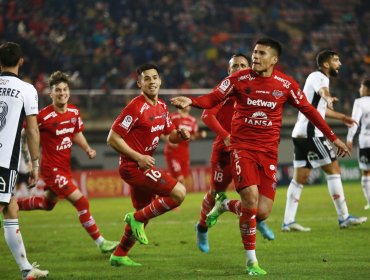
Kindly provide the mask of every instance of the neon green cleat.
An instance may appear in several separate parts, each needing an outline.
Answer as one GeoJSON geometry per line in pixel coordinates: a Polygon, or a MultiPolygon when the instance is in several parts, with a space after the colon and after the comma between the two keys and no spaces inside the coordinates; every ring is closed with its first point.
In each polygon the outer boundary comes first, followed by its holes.
{"type": "Polygon", "coordinates": [[[215,205],[212,209],[208,214],[206,219],[206,223],[209,228],[210,228],[216,224],[219,216],[226,211],[226,210],[223,205],[223,202],[227,197],[225,193],[226,192],[220,192],[216,194],[216,198],[215,205]]]}
{"type": "Polygon", "coordinates": [[[102,253],[104,253],[113,252],[119,244],[119,242],[118,241],[114,241],[104,240],[104,242],[102,244],[98,245],[98,246],[102,253]]]}
{"type": "Polygon", "coordinates": [[[134,217],[134,212],[132,212],[125,215],[124,220],[131,228],[131,230],[135,238],[142,244],[147,245],[149,242],[145,233],[144,228],[144,223],[136,221],[134,217]]]}
{"type": "Polygon", "coordinates": [[[255,263],[248,263],[247,265],[246,272],[248,275],[255,276],[259,276],[266,275],[267,273],[266,271],[259,267],[258,262],[253,262],[255,263]]]}
{"type": "Polygon", "coordinates": [[[110,264],[113,266],[142,266],[142,264],[136,262],[131,259],[127,256],[116,256],[113,254],[111,254],[110,259],[110,264]]]}

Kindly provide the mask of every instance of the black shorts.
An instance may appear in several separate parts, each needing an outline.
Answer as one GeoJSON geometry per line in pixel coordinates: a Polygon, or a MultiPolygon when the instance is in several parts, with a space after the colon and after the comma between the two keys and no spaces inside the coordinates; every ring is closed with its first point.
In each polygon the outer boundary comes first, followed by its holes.
{"type": "Polygon", "coordinates": [[[358,152],[358,153],[359,168],[362,170],[366,170],[366,171],[370,170],[370,148],[365,148],[361,149],[361,147],[358,152]]]}
{"type": "Polygon", "coordinates": [[[28,184],[28,180],[30,175],[28,174],[30,173],[18,173],[17,179],[16,183],[19,184],[24,183],[28,184]]]}
{"type": "Polygon", "coordinates": [[[15,185],[17,178],[18,172],[15,170],[11,170],[6,168],[0,167],[0,202],[3,203],[9,203],[14,190],[15,185]]]}
{"type": "Polygon", "coordinates": [[[336,154],[333,148],[328,140],[324,137],[313,137],[309,138],[293,138],[294,148],[294,160],[293,162],[294,168],[315,168],[323,166],[329,164],[337,159],[336,154]]]}

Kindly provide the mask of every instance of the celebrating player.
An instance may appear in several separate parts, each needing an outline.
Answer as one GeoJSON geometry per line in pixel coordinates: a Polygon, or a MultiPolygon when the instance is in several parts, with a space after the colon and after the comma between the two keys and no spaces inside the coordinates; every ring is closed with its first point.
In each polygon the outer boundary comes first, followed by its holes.
{"type": "Polygon", "coordinates": [[[137,84],[142,91],[140,95],[132,100],[122,111],[113,124],[107,139],[108,144],[120,154],[120,162],[119,171],[121,178],[130,185],[132,203],[136,211],[125,215],[126,226],[120,244],[110,258],[111,266],[137,266],[141,265],[128,257],[128,253],[137,240],[142,244],[149,244],[144,230],[144,227],[151,219],[177,207],[183,202],[186,192],[185,186],[166,173],[159,170],[155,167],[155,160],[152,156],[157,147],[161,134],[168,135],[169,141],[177,143],[190,139],[190,132],[183,128],[176,130],[170,119],[167,107],[163,101],[158,98],[161,83],[161,79],[158,67],[152,64],[143,64],[137,70],[138,79],[137,84]]]}
{"type": "MultiPolygon", "coordinates": [[[[368,219],[365,217],[355,217],[349,214],[342,184],[339,165],[334,150],[321,131],[316,128],[302,113],[299,113],[292,134],[294,146],[294,173],[293,178],[287,190],[287,199],[283,225],[281,230],[285,232],[294,231],[310,231],[310,228],[302,226],[295,221],[298,205],[303,188],[303,184],[307,182],[311,169],[321,167],[327,175],[328,189],[337,212],[339,224],[340,228],[361,224],[368,219]]],[[[329,50],[324,50],[319,52],[316,59],[318,70],[310,74],[306,81],[303,91],[307,99],[319,112],[323,118],[327,117],[337,119],[342,121],[348,126],[355,124],[355,120],[343,114],[333,110],[333,103],[337,99],[331,96],[329,89],[329,77],[337,77],[341,64],[339,56],[336,52],[329,50]]]]}
{"type": "MultiPolygon", "coordinates": [[[[281,46],[277,41],[267,38],[262,38],[256,42],[252,56],[252,69],[242,70],[234,73],[223,80],[210,94],[195,98],[179,97],[172,98],[171,103],[178,107],[193,106],[203,108],[211,108],[220,103],[230,96],[235,96],[235,111],[232,121],[231,132],[232,165],[233,181],[241,199],[239,225],[243,244],[246,251],[247,266],[246,271],[248,275],[264,275],[268,273],[260,267],[258,263],[255,250],[256,242],[256,215],[263,219],[267,218],[271,211],[274,199],[277,182],[276,176],[277,166],[278,147],[282,122],[283,105],[288,102],[305,114],[338,148],[338,155],[343,156],[349,153],[348,148],[333,132],[314,107],[308,102],[296,82],[290,77],[273,68],[278,62],[281,52],[281,46]]],[[[229,209],[231,201],[224,201],[222,196],[216,199],[216,204],[208,216],[213,225],[220,214],[229,209]]]]}
{"type": "Polygon", "coordinates": [[[352,150],[353,146],[353,139],[355,135],[359,125],[357,124],[361,124],[361,129],[359,135],[359,143],[358,156],[359,166],[362,172],[361,182],[364,195],[367,202],[364,208],[366,210],[370,210],[370,80],[368,79],[362,82],[359,91],[361,97],[356,99],[353,106],[352,117],[357,123],[348,130],[347,139],[347,143],[348,147],[352,150]]]}
{"type": "MultiPolygon", "coordinates": [[[[234,113],[234,105],[235,101],[233,97],[229,97],[223,102],[211,109],[203,110],[202,119],[205,124],[217,134],[217,136],[214,142],[211,157],[211,187],[204,197],[202,202],[199,221],[196,225],[196,237],[198,248],[203,252],[209,252],[208,231],[208,227],[206,223],[206,219],[207,215],[214,206],[216,193],[225,196],[224,193],[232,180],[230,149],[229,150],[230,142],[231,121],[234,113]]],[[[240,70],[249,68],[248,58],[244,55],[239,53],[233,55],[229,62],[228,73],[232,74],[240,70]]],[[[257,214],[257,229],[261,232],[263,236],[269,240],[274,240],[274,234],[261,219],[260,220],[257,214]]],[[[238,207],[230,207],[230,209],[238,209],[238,207]]],[[[240,203],[240,201],[236,201],[236,203],[240,203]]]]}
{"type": "Polygon", "coordinates": [[[36,90],[32,85],[22,81],[18,78],[19,69],[22,65],[24,61],[21,48],[18,44],[11,42],[5,42],[0,47],[0,61],[1,65],[0,84],[0,213],[2,212],[4,216],[4,234],[6,242],[14,257],[22,273],[22,279],[33,279],[44,278],[48,276],[48,271],[38,269],[37,263],[30,264],[27,258],[25,249],[21,233],[19,229],[18,216],[18,208],[16,200],[14,196],[14,189],[19,167],[19,161],[21,149],[21,143],[20,143],[23,120],[25,117],[27,125],[26,132],[32,164],[31,177],[27,183],[34,184],[38,179],[38,173],[39,163],[38,158],[40,137],[36,117],[38,110],[38,96],[36,90]]]}
{"type": "MultiPolygon", "coordinates": [[[[190,172],[190,160],[189,145],[189,141],[184,141],[177,144],[172,144],[166,136],[166,144],[164,150],[166,160],[168,169],[171,175],[184,185],[187,178],[189,178],[190,172]]],[[[206,131],[198,131],[198,126],[196,118],[190,115],[190,110],[191,106],[183,109],[178,109],[177,113],[170,114],[171,121],[177,129],[183,128],[189,131],[191,136],[191,141],[199,138],[205,138],[207,135],[206,131]]]]}
{"type": "Polygon", "coordinates": [[[89,203],[87,199],[72,181],[70,164],[71,152],[73,142],[86,152],[87,156],[92,160],[96,155],[96,151],[90,147],[86,139],[83,134],[84,125],[77,107],[68,103],[70,96],[70,82],[67,74],[56,70],[49,78],[50,94],[53,103],[41,110],[37,118],[39,126],[41,138],[42,155],[41,162],[41,175],[46,184],[44,194],[42,197],[34,196],[18,200],[19,210],[52,210],[58,201],[59,197],[66,198],[77,210],[80,222],[102,252],[112,252],[119,243],[104,239],[99,230],[94,219],[90,214],[89,203]]]}

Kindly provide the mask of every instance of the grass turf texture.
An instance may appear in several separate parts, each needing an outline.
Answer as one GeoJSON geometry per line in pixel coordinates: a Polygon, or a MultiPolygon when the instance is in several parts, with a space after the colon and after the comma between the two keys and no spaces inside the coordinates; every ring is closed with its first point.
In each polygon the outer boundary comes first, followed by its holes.
{"type": "MultiPolygon", "coordinates": [[[[200,205],[203,194],[188,194],[184,203],[179,209],[152,220],[146,231],[150,244],[145,246],[137,243],[129,255],[135,262],[143,263],[143,267],[112,267],[109,263],[109,254],[102,254],[78,222],[76,211],[67,201],[61,201],[52,212],[40,211],[20,212],[20,227],[26,247],[29,262],[37,261],[43,269],[49,269],[49,279],[228,279],[244,279],[248,277],[245,273],[245,255],[239,234],[237,217],[229,212],[221,216],[217,225],[209,231],[211,252],[207,254],[201,253],[195,245],[194,225],[198,219],[200,205]]],[[[263,279],[368,279],[370,272],[370,223],[347,229],[339,230],[333,203],[330,199],[326,185],[306,187],[303,192],[296,221],[313,229],[311,233],[282,233],[281,228],[285,204],[286,188],[281,186],[278,190],[273,210],[267,222],[275,233],[275,241],[266,241],[257,232],[257,255],[261,267],[269,273],[263,279]]],[[[103,235],[109,240],[119,240],[123,231],[123,214],[133,210],[129,197],[116,199],[96,199],[90,201],[91,211],[103,235]]],[[[346,199],[351,215],[369,215],[369,211],[362,210],[365,204],[360,183],[345,184],[346,199]]],[[[2,236],[0,240],[0,279],[20,279],[20,273],[2,236]]],[[[235,193],[229,192],[229,197],[237,197],[235,193]]]]}

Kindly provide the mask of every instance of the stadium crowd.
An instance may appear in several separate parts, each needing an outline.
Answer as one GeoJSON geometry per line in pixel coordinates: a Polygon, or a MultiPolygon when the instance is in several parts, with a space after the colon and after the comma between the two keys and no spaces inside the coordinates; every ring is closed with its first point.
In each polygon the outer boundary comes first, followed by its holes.
{"type": "Polygon", "coordinates": [[[2,38],[20,43],[23,47],[27,61],[22,71],[41,93],[47,86],[47,76],[57,68],[71,73],[75,88],[111,90],[118,88],[136,88],[134,70],[138,64],[150,61],[157,63],[162,70],[164,83],[163,88],[211,88],[226,75],[227,57],[236,52],[241,52],[250,55],[252,45],[259,36],[266,35],[283,42],[285,51],[281,60],[280,67],[303,85],[305,77],[315,68],[314,59],[315,55],[321,48],[328,47],[339,51],[343,65],[340,78],[333,85],[333,95],[340,96],[342,108],[349,113],[357,91],[357,86],[361,79],[369,75],[370,54],[369,49],[369,31],[370,13],[366,6],[366,0],[343,0],[269,1],[265,0],[253,1],[181,0],[150,1],[146,0],[99,1],[93,0],[79,1],[67,0],[63,1],[51,0],[0,0],[0,34],[2,38]]]}

